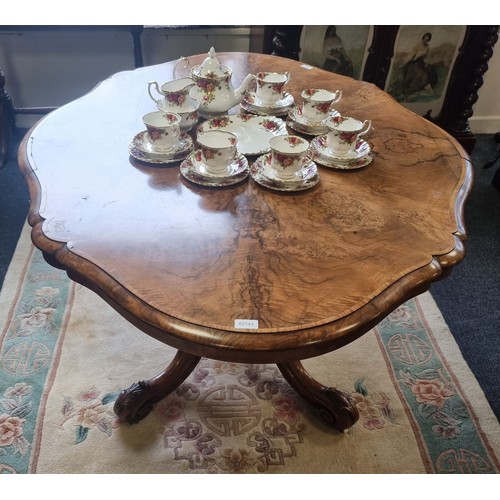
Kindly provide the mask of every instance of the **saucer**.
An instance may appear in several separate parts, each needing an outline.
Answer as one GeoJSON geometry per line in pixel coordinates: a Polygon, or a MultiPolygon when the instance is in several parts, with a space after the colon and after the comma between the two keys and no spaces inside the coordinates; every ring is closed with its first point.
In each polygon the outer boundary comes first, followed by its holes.
{"type": "Polygon", "coordinates": [[[280,116],[288,114],[294,103],[294,99],[292,95],[287,92],[283,92],[282,98],[273,104],[268,104],[264,103],[257,97],[253,91],[251,91],[246,94],[244,99],[240,105],[246,111],[254,114],[263,115],[269,115],[280,116]]]}
{"type": "Polygon", "coordinates": [[[247,178],[249,173],[248,162],[245,156],[241,154],[229,165],[227,174],[221,176],[215,175],[207,171],[205,164],[201,161],[201,151],[198,150],[191,153],[180,165],[180,172],[186,179],[196,184],[204,186],[222,187],[232,185],[240,182],[247,178]]]}
{"type": "MultiPolygon", "coordinates": [[[[287,124],[289,127],[299,132],[309,135],[319,135],[326,134],[329,130],[324,121],[318,122],[312,122],[304,117],[302,114],[302,106],[296,106],[288,112],[287,124]]],[[[330,114],[329,116],[336,116],[340,114],[336,111],[330,114]]]]}
{"type": "Polygon", "coordinates": [[[227,115],[219,116],[203,122],[197,128],[197,134],[211,130],[220,130],[232,132],[238,137],[238,152],[248,156],[261,155],[270,151],[269,140],[275,136],[287,134],[285,122],[281,119],[274,116],[261,117],[250,114],[245,114],[241,115],[227,115]]]}
{"type": "Polygon", "coordinates": [[[161,152],[154,150],[153,146],[147,137],[147,131],[143,131],[135,135],[130,146],[133,146],[145,155],[151,158],[160,158],[164,159],[176,156],[189,150],[193,144],[191,137],[185,132],[180,133],[177,143],[174,144],[171,149],[166,152],[161,152]]]}
{"type": "Polygon", "coordinates": [[[190,136],[186,132],[181,132],[178,142],[175,144],[171,150],[165,153],[161,153],[154,151],[151,144],[147,138],[147,131],[142,131],[135,136],[129,146],[129,154],[136,159],[147,163],[156,164],[164,164],[176,162],[184,159],[193,149],[193,142],[190,136]]]}
{"type": "Polygon", "coordinates": [[[335,155],[326,145],[326,134],[313,139],[311,142],[311,149],[313,152],[314,161],[324,166],[339,169],[355,169],[364,167],[373,161],[373,154],[370,145],[365,141],[361,139],[357,142],[355,149],[347,155],[341,156],[335,155]]]}
{"type": "Polygon", "coordinates": [[[267,153],[257,158],[250,169],[250,174],[254,181],[263,186],[274,190],[291,192],[302,191],[310,188],[316,185],[320,179],[316,164],[308,157],[304,159],[302,168],[295,174],[294,178],[287,180],[283,180],[276,176],[275,170],[271,167],[272,157],[272,153],[267,153]]]}

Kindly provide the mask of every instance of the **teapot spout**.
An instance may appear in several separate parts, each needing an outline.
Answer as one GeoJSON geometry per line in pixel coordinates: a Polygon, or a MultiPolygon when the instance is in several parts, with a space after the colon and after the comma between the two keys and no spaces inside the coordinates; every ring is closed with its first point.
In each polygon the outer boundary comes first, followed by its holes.
{"type": "Polygon", "coordinates": [[[236,89],[234,93],[235,97],[235,104],[239,104],[243,99],[244,96],[247,91],[250,84],[250,83],[256,79],[256,76],[252,74],[248,74],[245,78],[240,86],[236,89]]]}

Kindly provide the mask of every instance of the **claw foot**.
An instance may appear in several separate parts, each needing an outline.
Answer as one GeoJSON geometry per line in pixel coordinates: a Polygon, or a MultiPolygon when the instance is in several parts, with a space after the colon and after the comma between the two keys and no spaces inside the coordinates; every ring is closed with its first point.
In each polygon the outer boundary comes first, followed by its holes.
{"type": "Polygon", "coordinates": [[[329,387],[325,387],[322,392],[324,401],[320,402],[316,401],[314,403],[318,410],[321,417],[326,424],[333,427],[342,432],[353,426],[359,420],[359,412],[348,395],[342,391],[329,387]]]}
{"type": "Polygon", "coordinates": [[[326,424],[333,427],[342,432],[351,427],[359,420],[359,412],[348,394],[335,388],[324,386],[312,378],[306,371],[299,361],[292,361],[293,362],[278,363],[278,367],[289,384],[307,401],[317,410],[326,424]]]}
{"type": "Polygon", "coordinates": [[[127,389],[121,391],[121,392],[114,404],[114,412],[120,419],[130,424],[135,424],[143,419],[152,411],[154,403],[147,394],[148,388],[148,383],[143,381],[139,381],[127,389]]]}
{"type": "Polygon", "coordinates": [[[169,366],[161,373],[153,379],[146,381],[139,381],[128,388],[122,391],[115,402],[114,407],[115,414],[122,420],[130,424],[137,423],[148,415],[152,411],[154,404],[161,400],[176,389],[187,377],[194,369],[201,358],[179,351],[178,351],[169,366]]]}

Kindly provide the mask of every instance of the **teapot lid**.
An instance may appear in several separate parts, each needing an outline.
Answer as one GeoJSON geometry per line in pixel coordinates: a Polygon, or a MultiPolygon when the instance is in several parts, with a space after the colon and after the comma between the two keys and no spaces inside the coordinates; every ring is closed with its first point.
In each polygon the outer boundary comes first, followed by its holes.
{"type": "Polygon", "coordinates": [[[212,46],[208,53],[208,57],[204,59],[204,60],[199,68],[198,75],[203,77],[206,76],[223,76],[225,73],[224,68],[216,56],[216,52],[212,46]]]}

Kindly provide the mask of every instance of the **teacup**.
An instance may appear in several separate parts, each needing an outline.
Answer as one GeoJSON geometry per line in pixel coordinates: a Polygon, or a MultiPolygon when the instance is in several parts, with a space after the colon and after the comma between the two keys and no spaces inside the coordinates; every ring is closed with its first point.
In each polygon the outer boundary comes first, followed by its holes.
{"type": "Polygon", "coordinates": [[[309,142],[301,137],[292,135],[284,135],[282,136],[276,136],[270,139],[269,143],[271,150],[271,165],[277,178],[283,180],[291,180],[302,167],[309,148],[309,142]]]}
{"type": "MultiPolygon", "coordinates": [[[[175,113],[181,117],[180,127],[182,131],[187,131],[191,129],[198,121],[198,109],[200,105],[199,101],[191,97],[187,96],[184,101],[182,106],[179,110],[175,110],[175,113]]],[[[157,106],[160,111],[167,112],[172,112],[174,111],[170,103],[166,100],[157,100],[157,106]]]]}
{"type": "Polygon", "coordinates": [[[142,119],[147,131],[147,137],[152,146],[153,150],[161,153],[170,151],[177,142],[179,138],[181,117],[175,113],[156,111],[145,114],[142,119]]]}
{"type": "Polygon", "coordinates": [[[371,120],[363,121],[350,117],[338,115],[336,116],[330,116],[325,123],[329,130],[326,139],[327,148],[331,150],[336,156],[345,156],[355,150],[359,138],[370,130],[371,126],[371,120]]]}
{"type": "Polygon", "coordinates": [[[263,71],[256,74],[256,96],[263,104],[272,105],[274,104],[282,98],[284,85],[290,81],[290,72],[283,73],[285,74],[274,72],[265,72],[263,71]]]}
{"type": "Polygon", "coordinates": [[[319,123],[327,119],[331,110],[332,112],[332,105],[340,101],[342,97],[342,91],[337,89],[334,93],[328,90],[311,88],[312,89],[306,89],[301,92],[301,96],[303,100],[302,115],[309,121],[313,123],[319,123]]]}
{"type": "Polygon", "coordinates": [[[202,156],[202,160],[208,172],[214,175],[222,175],[228,172],[228,168],[235,159],[237,155],[237,139],[236,135],[228,131],[216,130],[209,130],[198,135],[197,140],[200,145],[202,156]]]}

